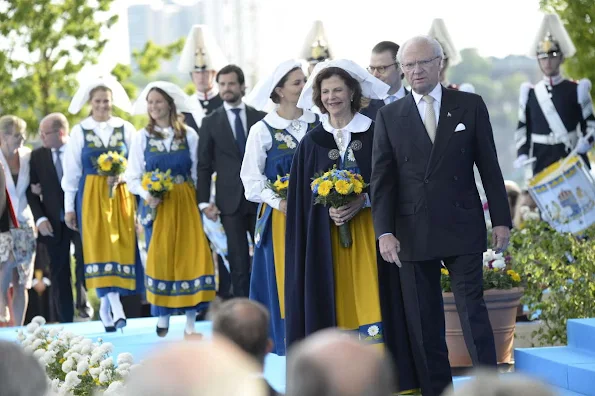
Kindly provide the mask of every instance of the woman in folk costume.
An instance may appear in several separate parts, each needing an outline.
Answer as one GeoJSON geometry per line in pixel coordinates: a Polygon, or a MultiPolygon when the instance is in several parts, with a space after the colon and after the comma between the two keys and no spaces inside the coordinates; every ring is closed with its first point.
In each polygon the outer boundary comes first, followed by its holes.
{"type": "Polygon", "coordinates": [[[87,101],[91,107],[90,115],[72,129],[64,154],[64,170],[62,185],[65,195],[65,223],[69,228],[80,231],[82,239],[86,284],[88,288],[95,288],[100,299],[99,316],[107,332],[113,332],[126,326],[126,316],[119,296],[142,293],[144,274],[138,249],[135,225],[136,201],[123,182],[121,176],[100,176],[96,167],[97,158],[102,154],[112,151],[127,156],[135,128],[130,123],[112,115],[112,105],[129,112],[132,105],[123,88],[114,77],[110,76],[95,79],[81,86],[74,96],[68,109],[71,114],[78,114],[87,101]],[[114,195],[110,199],[110,189],[114,195]]]}
{"type": "Polygon", "coordinates": [[[7,203],[0,219],[0,285],[0,322],[8,322],[10,318],[8,306],[8,292],[11,282],[13,286],[12,312],[14,316],[13,325],[18,326],[23,325],[28,303],[28,290],[32,285],[36,247],[36,239],[33,216],[27,201],[26,192],[29,187],[29,163],[31,150],[23,146],[26,130],[26,122],[19,117],[8,115],[0,118],[0,166],[2,164],[7,203]]]}
{"type": "Polygon", "coordinates": [[[132,142],[129,164],[125,177],[131,191],[143,199],[138,214],[144,227],[148,247],[146,271],[147,299],[152,305],[152,315],[158,316],[156,331],[158,336],[163,337],[168,333],[170,315],[181,311],[186,313],[185,337],[195,334],[195,323],[197,311],[206,310],[210,301],[215,298],[216,287],[212,254],[203,227],[196,197],[198,133],[183,123],[183,116],[177,112],[202,113],[199,103],[190,99],[177,85],[162,80],[148,84],[135,102],[133,114],[148,114],[149,124],[135,134],[132,142]],[[148,185],[143,180],[144,173],[153,171],[170,172],[173,179],[173,187],[162,199],[152,196],[147,190],[148,185]],[[153,214],[152,208],[158,209],[153,214]]]}
{"type": "Polygon", "coordinates": [[[259,82],[244,101],[259,110],[264,109],[270,99],[277,107],[252,127],[248,136],[245,153],[240,174],[244,186],[246,198],[251,201],[260,204],[255,233],[255,248],[253,260],[250,290],[250,298],[263,303],[268,309],[271,315],[270,332],[274,345],[272,352],[278,355],[285,355],[285,312],[284,295],[285,229],[287,201],[276,195],[269,185],[289,174],[293,157],[299,143],[306,133],[319,123],[317,116],[311,112],[297,107],[297,103],[306,81],[300,62],[296,60],[288,60],[278,65],[272,74],[259,82]]]}
{"type": "MultiPolygon", "coordinates": [[[[286,330],[287,346],[323,328],[338,327],[355,333],[359,339],[382,349],[385,339],[381,305],[396,307],[403,306],[400,285],[389,284],[381,273],[388,264],[382,260],[377,248],[368,194],[361,194],[350,203],[338,209],[330,209],[315,203],[310,183],[315,175],[335,167],[361,174],[365,183],[369,183],[371,175],[374,122],[359,112],[362,98],[384,99],[390,87],[350,60],[332,60],[317,65],[300,96],[298,107],[306,109],[316,104],[323,113],[320,124],[303,138],[294,157],[289,182],[287,218],[285,277],[286,330]],[[354,243],[349,247],[342,247],[338,226],[348,223],[354,243]]],[[[410,390],[418,387],[409,345],[404,314],[402,320],[395,324],[390,317],[391,340],[403,354],[395,358],[400,376],[400,390],[410,390]]]]}

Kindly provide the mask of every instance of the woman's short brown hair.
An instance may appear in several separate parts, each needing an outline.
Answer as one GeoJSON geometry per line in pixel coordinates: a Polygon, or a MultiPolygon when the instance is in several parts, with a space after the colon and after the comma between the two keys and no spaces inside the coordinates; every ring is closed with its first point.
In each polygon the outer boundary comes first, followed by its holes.
{"type": "Polygon", "coordinates": [[[341,68],[335,67],[328,67],[319,72],[315,79],[313,86],[313,101],[323,114],[329,113],[322,103],[321,96],[321,82],[330,78],[336,76],[342,79],[346,85],[353,93],[351,104],[351,110],[353,114],[357,113],[362,107],[362,92],[360,83],[349,74],[348,72],[341,68]]]}

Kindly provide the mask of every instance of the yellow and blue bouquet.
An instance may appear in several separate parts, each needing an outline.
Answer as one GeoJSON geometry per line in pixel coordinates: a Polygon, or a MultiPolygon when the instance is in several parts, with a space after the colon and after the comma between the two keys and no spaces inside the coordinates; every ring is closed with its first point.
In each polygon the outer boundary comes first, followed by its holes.
{"type": "MultiPolygon", "coordinates": [[[[99,175],[104,176],[112,177],[116,177],[124,173],[126,169],[127,165],[127,159],[119,153],[113,151],[109,151],[109,152],[101,154],[97,159],[95,163],[95,167],[99,175]]],[[[109,198],[113,198],[114,192],[116,185],[110,185],[109,192],[109,198]]]]}
{"type": "Polygon", "coordinates": [[[268,180],[267,187],[271,189],[280,199],[285,200],[287,199],[287,193],[289,182],[289,173],[284,176],[277,176],[277,180],[273,182],[269,181],[268,180]]]}
{"type": "MultiPolygon", "coordinates": [[[[321,175],[315,175],[311,187],[313,193],[315,198],[315,204],[320,204],[328,207],[339,208],[349,203],[359,196],[368,185],[364,181],[362,176],[347,170],[343,170],[337,169],[336,166],[321,175]]],[[[347,222],[339,226],[340,241],[343,247],[349,247],[353,244],[349,225],[347,222]]]]}
{"type": "MultiPolygon", "coordinates": [[[[163,199],[167,192],[171,191],[173,188],[173,179],[171,175],[171,170],[167,170],[166,172],[163,172],[158,169],[153,170],[155,171],[147,172],[143,175],[141,183],[144,190],[146,190],[152,197],[156,198],[163,199]]],[[[157,208],[151,208],[151,214],[153,219],[155,219],[156,211],[157,208]]]]}

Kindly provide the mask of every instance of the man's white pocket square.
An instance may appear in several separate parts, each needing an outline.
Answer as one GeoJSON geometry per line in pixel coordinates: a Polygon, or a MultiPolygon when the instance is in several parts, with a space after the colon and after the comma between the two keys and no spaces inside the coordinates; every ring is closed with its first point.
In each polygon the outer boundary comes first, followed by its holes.
{"type": "Polygon", "coordinates": [[[456,132],[464,131],[466,128],[464,124],[460,123],[456,126],[455,131],[456,132]]]}

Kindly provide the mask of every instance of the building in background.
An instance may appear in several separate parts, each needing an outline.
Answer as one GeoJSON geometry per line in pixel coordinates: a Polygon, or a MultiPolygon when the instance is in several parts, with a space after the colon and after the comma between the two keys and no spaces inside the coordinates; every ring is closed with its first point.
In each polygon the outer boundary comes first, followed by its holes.
{"type": "MultiPolygon", "coordinates": [[[[185,37],[191,26],[195,24],[204,24],[208,25],[229,62],[237,64],[244,70],[249,90],[254,84],[258,75],[258,65],[257,61],[259,52],[257,35],[259,0],[201,0],[180,2],[172,0],[166,0],[159,3],[133,5],[128,8],[128,30],[130,51],[141,50],[147,41],[151,40],[160,45],[166,45],[185,37]]],[[[178,56],[171,61],[164,62],[161,69],[161,73],[176,74],[184,81],[189,81],[189,77],[181,74],[177,71],[178,56]]],[[[133,60],[131,59],[133,70],[137,68],[133,60]]]]}

